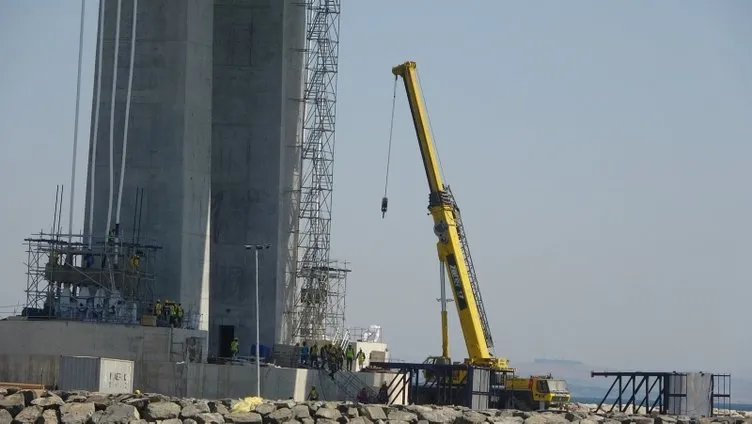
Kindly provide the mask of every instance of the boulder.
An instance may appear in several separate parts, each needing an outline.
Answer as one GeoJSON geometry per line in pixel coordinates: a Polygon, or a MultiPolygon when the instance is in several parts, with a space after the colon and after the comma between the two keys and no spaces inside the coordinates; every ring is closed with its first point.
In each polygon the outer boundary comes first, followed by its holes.
{"type": "Polygon", "coordinates": [[[59,424],[58,414],[56,410],[52,409],[45,409],[42,414],[41,418],[37,422],[37,424],[59,424]]]}
{"type": "Polygon", "coordinates": [[[224,424],[225,421],[222,415],[217,413],[202,413],[195,417],[195,421],[199,424],[224,424]]]}
{"type": "Polygon", "coordinates": [[[0,399],[0,408],[9,412],[11,416],[15,416],[21,412],[26,406],[25,397],[21,394],[11,394],[6,396],[2,399],[0,399]]]}
{"type": "Polygon", "coordinates": [[[37,422],[41,418],[43,410],[40,406],[33,405],[23,409],[22,411],[15,416],[13,422],[16,424],[33,424],[37,422]]]}
{"type": "Polygon", "coordinates": [[[95,410],[95,404],[93,403],[83,402],[85,403],[67,403],[61,406],[60,411],[60,420],[62,424],[88,424],[89,420],[93,417],[95,410]]]}
{"type": "Polygon", "coordinates": [[[126,424],[140,419],[140,414],[136,407],[132,405],[121,403],[114,404],[107,407],[102,415],[99,419],[97,424],[126,424]]]}
{"type": "Polygon", "coordinates": [[[242,412],[238,413],[233,413],[229,415],[231,421],[236,424],[260,424],[263,420],[261,415],[257,413],[253,412],[242,412]]]}
{"type": "Polygon", "coordinates": [[[52,393],[50,396],[42,397],[31,400],[31,405],[41,406],[44,409],[48,409],[52,408],[57,409],[65,403],[61,397],[52,393]]]}
{"type": "Polygon", "coordinates": [[[160,400],[160,401],[148,404],[145,411],[146,419],[151,421],[164,420],[174,418],[178,418],[181,412],[181,407],[176,403],[160,400]]]}

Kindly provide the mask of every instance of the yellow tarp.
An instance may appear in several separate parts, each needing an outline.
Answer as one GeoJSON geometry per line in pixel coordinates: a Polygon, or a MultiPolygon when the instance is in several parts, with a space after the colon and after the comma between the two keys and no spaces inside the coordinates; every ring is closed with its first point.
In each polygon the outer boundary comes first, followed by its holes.
{"type": "Polygon", "coordinates": [[[234,413],[250,412],[254,411],[259,404],[263,403],[262,397],[252,396],[241,399],[236,403],[232,407],[231,412],[234,413]]]}

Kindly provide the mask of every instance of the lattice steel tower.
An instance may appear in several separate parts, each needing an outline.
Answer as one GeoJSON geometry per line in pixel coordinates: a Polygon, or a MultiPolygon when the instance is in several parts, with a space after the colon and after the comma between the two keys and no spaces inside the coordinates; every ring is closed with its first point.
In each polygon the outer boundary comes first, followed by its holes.
{"type": "Polygon", "coordinates": [[[338,266],[330,260],[330,239],[335,133],[336,95],[338,64],[340,0],[309,0],[305,2],[306,16],[305,85],[303,101],[302,146],[302,170],[296,276],[294,305],[289,305],[286,313],[292,326],[289,330],[290,343],[306,340],[331,338],[344,330],[344,314],[345,278],[347,270],[338,266]]]}

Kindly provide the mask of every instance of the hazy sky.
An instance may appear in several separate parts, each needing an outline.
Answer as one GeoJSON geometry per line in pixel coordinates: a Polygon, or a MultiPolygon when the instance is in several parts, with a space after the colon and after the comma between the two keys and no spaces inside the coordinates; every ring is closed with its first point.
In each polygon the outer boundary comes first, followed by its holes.
{"type": "MultiPolygon", "coordinates": [[[[390,209],[385,220],[380,218],[393,82],[390,67],[407,59],[417,60],[445,175],[460,203],[498,353],[519,364],[535,357],[578,359],[594,365],[641,369],[733,371],[749,370],[752,251],[752,40],[752,3],[744,1],[536,1],[354,1],[344,1],[342,16],[332,256],[349,261],[353,270],[348,285],[347,326],[381,325],[394,357],[413,361],[440,352],[438,269],[431,220],[426,214],[427,188],[403,90],[399,89],[390,183],[390,209]]],[[[0,315],[8,315],[25,297],[24,236],[51,225],[56,184],[70,184],[80,2],[72,0],[0,0],[0,167],[2,210],[0,225],[0,315]]],[[[97,13],[94,0],[88,0],[74,232],[82,229],[97,13]]],[[[453,308],[450,312],[453,357],[466,355],[453,308]]],[[[63,223],[67,225],[67,195],[63,223]]]]}

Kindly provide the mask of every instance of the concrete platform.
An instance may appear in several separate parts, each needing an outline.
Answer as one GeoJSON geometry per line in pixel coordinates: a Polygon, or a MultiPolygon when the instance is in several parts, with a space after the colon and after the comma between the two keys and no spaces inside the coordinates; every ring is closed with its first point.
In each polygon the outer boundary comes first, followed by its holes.
{"type": "MultiPolygon", "coordinates": [[[[0,381],[43,384],[47,386],[55,386],[59,372],[61,356],[92,356],[134,360],[134,387],[144,392],[154,392],[175,396],[205,398],[234,398],[256,395],[256,367],[251,364],[239,365],[218,365],[206,363],[207,331],[64,321],[32,321],[11,319],[0,322],[0,381]]],[[[324,371],[293,368],[269,367],[261,367],[262,396],[267,398],[304,400],[311,386],[316,386],[321,400],[343,400],[349,398],[324,371]]],[[[388,385],[397,375],[393,373],[364,373],[355,373],[362,382],[376,389],[385,381],[388,385]]],[[[345,378],[348,374],[338,373],[338,379],[345,378]]]]}

